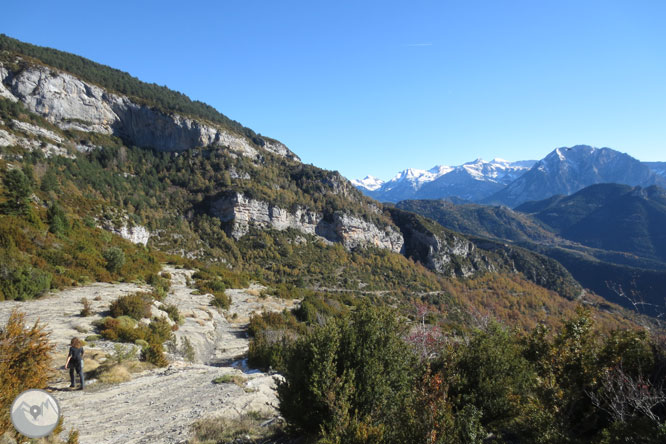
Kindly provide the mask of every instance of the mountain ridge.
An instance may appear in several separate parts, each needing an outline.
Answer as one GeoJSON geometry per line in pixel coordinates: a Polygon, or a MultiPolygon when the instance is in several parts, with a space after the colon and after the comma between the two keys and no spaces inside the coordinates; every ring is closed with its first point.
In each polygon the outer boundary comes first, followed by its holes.
{"type": "Polygon", "coordinates": [[[353,184],[367,195],[380,201],[397,202],[401,200],[411,199],[440,198],[449,196],[469,200],[480,199],[487,196],[515,178],[519,172],[527,168],[533,161],[522,161],[512,162],[497,158],[487,162],[479,158],[457,166],[437,165],[427,170],[409,168],[401,171],[388,181],[384,181],[370,176],[360,180],[352,180],[353,184]]]}
{"type": "Polygon", "coordinates": [[[657,185],[666,185],[666,162],[642,162],[625,153],[608,148],[597,148],[586,145],[556,148],[538,162],[529,160],[511,162],[496,158],[489,162],[478,159],[455,167],[437,166],[429,170],[405,169],[387,182],[370,176],[360,180],[352,180],[353,184],[366,195],[384,202],[398,202],[402,200],[443,199],[463,200],[471,203],[498,204],[514,207],[527,201],[540,200],[556,194],[570,194],[595,183],[619,183],[644,186],[657,185]]]}

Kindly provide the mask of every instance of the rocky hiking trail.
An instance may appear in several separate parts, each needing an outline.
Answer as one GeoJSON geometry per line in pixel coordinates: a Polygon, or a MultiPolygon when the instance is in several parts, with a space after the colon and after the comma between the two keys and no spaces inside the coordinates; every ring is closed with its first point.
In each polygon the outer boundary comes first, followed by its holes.
{"type": "MultiPolygon", "coordinates": [[[[85,391],[69,391],[69,376],[63,367],[70,340],[75,336],[82,338],[95,333],[92,323],[106,315],[110,303],[122,295],[146,290],[150,287],[124,283],[118,284],[98,283],[54,293],[37,300],[24,302],[3,302],[0,306],[0,323],[5,323],[13,308],[23,311],[30,326],[39,319],[50,333],[50,339],[56,346],[55,366],[57,375],[49,389],[60,404],[64,420],[65,434],[72,428],[80,431],[80,444],[127,443],[184,443],[188,441],[191,424],[199,419],[214,416],[235,419],[245,412],[262,412],[268,417],[277,417],[274,376],[247,368],[244,359],[248,351],[247,323],[252,312],[279,311],[293,307],[297,301],[258,296],[261,287],[254,285],[249,288],[226,290],[233,300],[229,310],[221,312],[209,305],[210,295],[201,295],[187,284],[194,271],[165,267],[171,275],[171,291],[162,303],[176,305],[185,321],[175,333],[178,342],[185,336],[194,347],[195,359],[192,363],[177,355],[169,355],[171,362],[167,368],[152,368],[133,375],[130,381],[108,385],[94,380],[87,381],[85,391]],[[228,383],[214,384],[213,380],[225,375],[240,376],[246,381],[240,384],[228,383]],[[91,302],[93,316],[80,317],[83,296],[91,302]]],[[[111,354],[115,343],[101,340],[85,347],[86,356],[111,354]]],[[[155,303],[152,316],[167,315],[155,303]]]]}

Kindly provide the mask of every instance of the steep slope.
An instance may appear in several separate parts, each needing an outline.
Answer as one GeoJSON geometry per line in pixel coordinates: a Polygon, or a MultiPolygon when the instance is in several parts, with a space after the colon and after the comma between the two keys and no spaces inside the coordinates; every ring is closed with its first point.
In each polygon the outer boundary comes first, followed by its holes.
{"type": "Polygon", "coordinates": [[[488,206],[476,204],[464,204],[458,205],[448,201],[440,200],[407,200],[397,203],[396,207],[417,213],[431,219],[452,230],[465,234],[490,238],[511,240],[516,242],[525,241],[530,241],[546,243],[557,243],[556,235],[537,221],[525,214],[515,211],[503,206],[488,206]]]}
{"type": "Polygon", "coordinates": [[[659,182],[657,175],[647,166],[630,156],[608,148],[594,148],[583,144],[569,148],[557,148],[543,159],[538,162],[528,171],[505,188],[484,200],[484,203],[498,203],[513,207],[527,201],[544,199],[556,194],[568,195],[590,185],[601,183],[618,183],[630,185],[648,186],[659,182]]]}
{"type": "MultiPolygon", "coordinates": [[[[279,142],[260,136],[190,103],[186,97],[169,109],[170,101],[161,96],[151,97],[152,87],[119,72],[67,54],[28,45],[26,52],[0,51],[2,86],[0,102],[0,164],[4,185],[1,194],[11,200],[17,196],[9,176],[19,179],[26,192],[16,202],[20,209],[2,206],[0,226],[8,235],[3,238],[1,257],[6,265],[18,259],[26,267],[11,271],[20,277],[42,269],[50,276],[67,276],[57,286],[92,280],[111,280],[124,274],[101,272],[113,264],[114,243],[99,234],[100,227],[141,243],[138,251],[161,252],[216,264],[221,287],[251,278],[275,286],[278,293],[294,297],[310,291],[387,292],[395,296],[417,295],[443,291],[447,280],[458,277],[475,278],[486,273],[521,274],[570,298],[570,294],[557,287],[559,272],[553,267],[536,266],[542,259],[518,260],[516,254],[503,252],[494,245],[487,252],[463,236],[443,229],[432,221],[387,208],[366,197],[339,174],[303,164],[279,142]],[[30,255],[45,241],[34,235],[49,226],[53,230],[47,255],[30,255]],[[9,228],[17,222],[29,236],[17,237],[9,228]],[[86,262],[97,272],[92,277],[85,272],[86,262]],[[14,245],[4,241],[8,237],[21,240],[14,245]]],[[[149,279],[149,271],[160,259],[149,256],[150,265],[129,274],[137,260],[131,248],[124,248],[129,256],[127,278],[149,279]]],[[[463,168],[485,174],[481,162],[463,168]]],[[[427,172],[433,175],[444,175],[446,167],[427,172]]]]}
{"type": "Polygon", "coordinates": [[[545,201],[526,203],[516,209],[527,213],[551,227],[564,238],[595,248],[626,252],[641,256],[666,262],[666,238],[662,229],[666,224],[666,191],[659,187],[653,186],[645,188],[614,184],[601,184],[588,187],[570,196],[558,196],[545,201]]]}
{"type": "MultiPolygon", "coordinates": [[[[655,256],[639,256],[653,251],[661,236],[663,221],[654,213],[663,200],[663,191],[655,187],[639,189],[623,185],[603,184],[589,187],[571,196],[558,195],[542,201],[524,203],[519,209],[533,214],[528,214],[502,207],[465,204],[459,205],[444,201],[402,201],[397,206],[431,218],[446,227],[463,233],[480,249],[502,253],[508,259],[523,248],[545,255],[561,263],[583,287],[591,290],[610,301],[652,316],[659,316],[666,311],[661,288],[666,276],[666,262],[655,256]],[[632,252],[616,251],[590,246],[615,247],[630,244],[632,252]],[[543,222],[549,222],[554,225],[561,224],[568,228],[561,233],[543,222]],[[569,235],[569,230],[582,229],[578,237],[569,235]],[[652,203],[641,202],[651,196],[652,203]],[[652,234],[647,234],[650,226],[654,227],[652,234]],[[645,196],[637,201],[637,196],[645,196]]],[[[519,259],[518,263],[530,264],[520,268],[522,273],[540,285],[555,285],[550,280],[557,275],[551,265],[546,266],[548,273],[539,268],[539,261],[519,259]],[[540,282],[535,276],[540,276],[549,283],[540,282]]]]}
{"type": "Polygon", "coordinates": [[[474,237],[464,237],[432,221],[414,213],[394,208],[388,210],[403,234],[405,240],[404,255],[441,274],[466,277],[480,272],[496,272],[520,273],[528,280],[538,285],[553,291],[568,299],[573,299],[580,296],[582,289],[565,268],[552,259],[516,246],[511,246],[501,242],[474,237]]]}

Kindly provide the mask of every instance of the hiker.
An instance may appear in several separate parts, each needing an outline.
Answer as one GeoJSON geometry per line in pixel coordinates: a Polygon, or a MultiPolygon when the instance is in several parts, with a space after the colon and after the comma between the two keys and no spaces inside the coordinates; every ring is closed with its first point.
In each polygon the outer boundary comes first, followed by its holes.
{"type": "Polygon", "coordinates": [[[80,389],[83,390],[84,386],[83,357],[84,352],[82,341],[75,337],[71,340],[70,347],[65,367],[66,370],[69,366],[69,370],[71,383],[70,388],[75,388],[75,370],[79,376],[81,385],[80,389]]]}

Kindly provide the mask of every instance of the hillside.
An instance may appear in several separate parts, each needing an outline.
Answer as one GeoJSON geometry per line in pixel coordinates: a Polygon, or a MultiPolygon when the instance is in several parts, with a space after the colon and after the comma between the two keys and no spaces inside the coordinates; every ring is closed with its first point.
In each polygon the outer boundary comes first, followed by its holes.
{"type": "Polygon", "coordinates": [[[395,204],[399,208],[417,213],[436,221],[445,227],[464,234],[515,241],[531,241],[545,243],[554,243],[558,242],[554,233],[535,220],[528,216],[504,206],[490,206],[475,204],[457,204],[444,200],[405,200],[395,204]]]}
{"type": "Polygon", "coordinates": [[[666,239],[663,234],[663,228],[666,224],[666,190],[655,186],[645,188],[614,184],[601,184],[588,187],[570,196],[556,196],[548,200],[525,203],[515,209],[528,214],[550,227],[562,237],[594,248],[631,253],[638,256],[666,262],[666,239]]]}
{"type": "MultiPolygon", "coordinates": [[[[2,168],[22,171],[8,175],[25,182],[27,190],[21,203],[4,205],[13,218],[31,211],[47,225],[59,224],[48,213],[57,208],[66,228],[53,228],[48,236],[68,239],[78,227],[104,228],[157,251],[225,264],[238,272],[291,288],[342,288],[350,290],[429,291],[440,289],[444,277],[470,276],[496,270],[509,273],[522,272],[501,256],[454,247],[470,243],[460,234],[437,235],[435,225],[428,223],[427,236],[451,247],[434,253],[427,243],[406,248],[405,243],[413,227],[362,194],[337,173],[302,164],[285,146],[271,139],[258,140],[245,129],[178,94],[140,82],[126,74],[70,54],[26,44],[1,37],[0,70],[2,168]],[[30,191],[39,209],[31,210],[30,191]],[[418,259],[419,267],[402,255],[418,259]],[[387,273],[375,272],[385,266],[387,273]]],[[[45,255],[26,242],[12,254],[28,264],[45,255]]],[[[71,265],[66,265],[68,279],[57,281],[56,287],[84,279],[71,265]]],[[[89,253],[104,269],[104,245],[97,245],[89,253]]],[[[64,262],[50,255],[42,259],[51,274],[64,262]]],[[[11,201],[12,184],[6,177],[4,193],[11,201]]],[[[6,265],[13,274],[19,273],[14,266],[6,265]]],[[[93,279],[109,279],[99,272],[93,279]]],[[[29,231],[30,221],[21,222],[29,231]]]]}
{"type": "Polygon", "coordinates": [[[507,241],[514,243],[512,248],[521,247],[545,255],[561,263],[581,285],[615,303],[655,316],[666,312],[661,290],[666,279],[666,262],[656,252],[661,251],[664,192],[658,187],[641,188],[614,184],[602,184],[588,187],[571,196],[558,195],[542,201],[527,202],[516,209],[469,204],[458,205],[445,201],[404,201],[397,204],[398,208],[406,209],[431,218],[446,227],[463,233],[480,248],[492,250],[489,239],[497,240],[501,246],[507,241]],[[475,236],[485,238],[476,240],[475,236]]]}
{"type": "MultiPolygon", "coordinates": [[[[38,386],[58,393],[83,443],[156,441],[231,442],[248,441],[247,421],[265,437],[273,430],[295,433],[302,443],[330,437],[329,442],[424,442],[444,435],[450,443],[469,436],[521,437],[522,442],[533,442],[546,425],[559,437],[577,437],[586,424],[573,409],[587,389],[603,393],[595,384],[623,355],[651,359],[646,371],[660,367],[659,352],[641,325],[660,331],[658,323],[584,290],[571,272],[549,256],[507,242],[461,234],[423,216],[369,199],[338,173],[304,164],[283,143],[257,134],[176,93],[141,82],[124,73],[58,51],[26,45],[4,37],[0,57],[0,313],[8,326],[22,309],[30,321],[41,315],[55,345],[54,358],[59,362],[71,336],[81,333],[90,352],[87,372],[98,380],[81,394],[68,391],[62,373],[42,374],[38,386]],[[493,393],[510,385],[511,390],[487,395],[484,381],[472,387],[477,370],[489,376],[493,393]],[[495,400],[499,406],[520,406],[520,411],[502,408],[500,421],[494,420],[495,400]],[[584,384],[578,382],[580,362],[589,363],[584,384]],[[85,413],[109,407],[96,417],[85,413]],[[530,421],[541,410],[546,419],[530,421]]],[[[8,337],[22,335],[24,328],[1,326],[3,401],[0,434],[11,428],[5,404],[20,392],[35,366],[26,369],[23,353],[40,351],[8,337]]],[[[608,429],[603,411],[585,398],[583,406],[599,425],[585,436],[596,436],[608,429]]],[[[544,236],[536,222],[510,225],[512,235],[544,236]]],[[[499,209],[493,216],[496,229],[503,218],[520,220],[520,215],[499,209]]],[[[39,355],[31,362],[49,363],[39,355]]],[[[481,215],[475,225],[485,226],[481,215]]]]}

